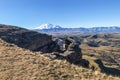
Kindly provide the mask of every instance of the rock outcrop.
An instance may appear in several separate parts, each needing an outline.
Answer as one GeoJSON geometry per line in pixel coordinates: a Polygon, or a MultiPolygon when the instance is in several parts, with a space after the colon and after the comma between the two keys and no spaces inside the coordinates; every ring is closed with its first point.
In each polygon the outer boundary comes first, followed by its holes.
{"type": "Polygon", "coordinates": [[[82,59],[82,53],[78,43],[73,39],[72,38],[68,38],[64,40],[60,40],[58,38],[56,42],[61,44],[58,44],[60,48],[58,49],[61,49],[57,51],[52,53],[53,54],[45,54],[46,56],[52,59],[66,59],[68,62],[73,63],[80,62],[82,59]],[[63,42],[64,41],[64,44],[63,42]]]}
{"type": "MultiPolygon", "coordinates": [[[[23,28],[15,27],[17,26],[4,25],[0,25],[0,38],[1,38],[7,42],[10,43],[12,43],[20,47],[31,50],[32,51],[40,51],[44,53],[58,52],[56,53],[58,54],[54,53],[56,54],[51,54],[52,58],[57,58],[62,59],[60,58],[64,59],[63,58],[70,62],[71,63],[75,63],[76,61],[80,61],[82,59],[82,55],[81,50],[79,47],[79,43],[78,45],[74,40],[75,39],[69,38],[65,40],[64,39],[63,47],[63,51],[60,50],[60,46],[61,48],[60,44],[57,44],[55,40],[54,42],[52,39],[52,36],[51,36],[44,34],[39,33],[29,30],[23,28]],[[58,53],[61,52],[63,53],[58,53]]],[[[60,42],[59,40],[58,42],[60,42]]]]}
{"type": "Polygon", "coordinates": [[[12,43],[20,47],[28,49],[34,51],[50,52],[52,52],[52,50],[57,50],[55,49],[57,45],[52,41],[52,36],[51,36],[44,34],[38,33],[34,31],[29,30],[22,28],[21,28],[14,26],[0,24],[0,38],[1,38],[7,42],[12,43]]]}
{"type": "Polygon", "coordinates": [[[81,60],[82,58],[82,53],[80,47],[79,49],[79,44],[78,44],[72,39],[69,38],[65,40],[65,45],[64,43],[65,47],[65,50],[63,54],[61,55],[65,57],[65,59],[71,63],[74,63],[81,60]]]}

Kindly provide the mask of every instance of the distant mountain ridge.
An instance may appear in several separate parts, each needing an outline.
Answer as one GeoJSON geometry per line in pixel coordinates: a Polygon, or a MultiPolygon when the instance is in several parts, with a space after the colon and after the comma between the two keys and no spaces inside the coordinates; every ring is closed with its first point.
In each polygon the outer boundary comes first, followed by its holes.
{"type": "Polygon", "coordinates": [[[39,30],[48,29],[56,29],[59,28],[57,29],[61,28],[62,28],[62,27],[58,25],[48,24],[43,24],[36,28],[37,29],[41,29],[39,30]]]}
{"type": "Polygon", "coordinates": [[[106,27],[100,27],[86,28],[81,28],[83,27],[79,28],[62,28],[62,27],[58,25],[57,26],[55,25],[49,24],[46,24],[42,25],[39,27],[35,29],[34,30],[38,32],[49,33],[120,33],[120,27],[116,26],[106,27]]]}

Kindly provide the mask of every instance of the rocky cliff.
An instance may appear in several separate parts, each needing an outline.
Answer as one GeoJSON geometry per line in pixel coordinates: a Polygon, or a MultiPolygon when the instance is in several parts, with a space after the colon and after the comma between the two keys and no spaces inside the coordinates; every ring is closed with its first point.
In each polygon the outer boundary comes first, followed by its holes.
{"type": "Polygon", "coordinates": [[[28,49],[34,51],[35,51],[49,52],[49,50],[43,47],[45,47],[49,45],[49,44],[53,43],[52,38],[53,37],[45,34],[38,33],[34,31],[29,30],[15,26],[7,25],[0,24],[0,38],[1,38],[7,42],[12,43],[20,47],[28,49]]]}

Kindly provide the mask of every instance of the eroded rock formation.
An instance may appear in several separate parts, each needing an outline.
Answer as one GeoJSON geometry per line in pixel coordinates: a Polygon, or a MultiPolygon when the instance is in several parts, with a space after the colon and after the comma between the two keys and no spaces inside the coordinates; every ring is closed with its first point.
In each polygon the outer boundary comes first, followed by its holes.
{"type": "Polygon", "coordinates": [[[51,36],[44,34],[38,33],[34,31],[29,30],[22,28],[21,28],[14,26],[0,24],[0,38],[1,38],[7,42],[12,43],[20,47],[28,49],[34,51],[50,52],[52,52],[52,50],[56,50],[53,48],[56,48],[57,44],[56,46],[52,40],[52,36],[51,36]]]}
{"type": "Polygon", "coordinates": [[[66,59],[67,60],[71,63],[74,63],[81,60],[82,58],[82,53],[80,47],[79,49],[79,44],[78,44],[72,39],[69,38],[65,40],[65,51],[63,55],[66,59]]]}

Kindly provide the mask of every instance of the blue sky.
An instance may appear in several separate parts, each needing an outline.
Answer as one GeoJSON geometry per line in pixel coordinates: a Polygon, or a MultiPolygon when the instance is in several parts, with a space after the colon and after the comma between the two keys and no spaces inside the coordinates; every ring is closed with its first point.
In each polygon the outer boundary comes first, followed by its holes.
{"type": "Polygon", "coordinates": [[[15,25],[27,28],[33,28],[37,27],[42,24],[47,23],[55,24],[59,25],[63,27],[88,27],[113,26],[120,26],[120,0],[0,0],[0,24],[6,24],[15,25]]]}

